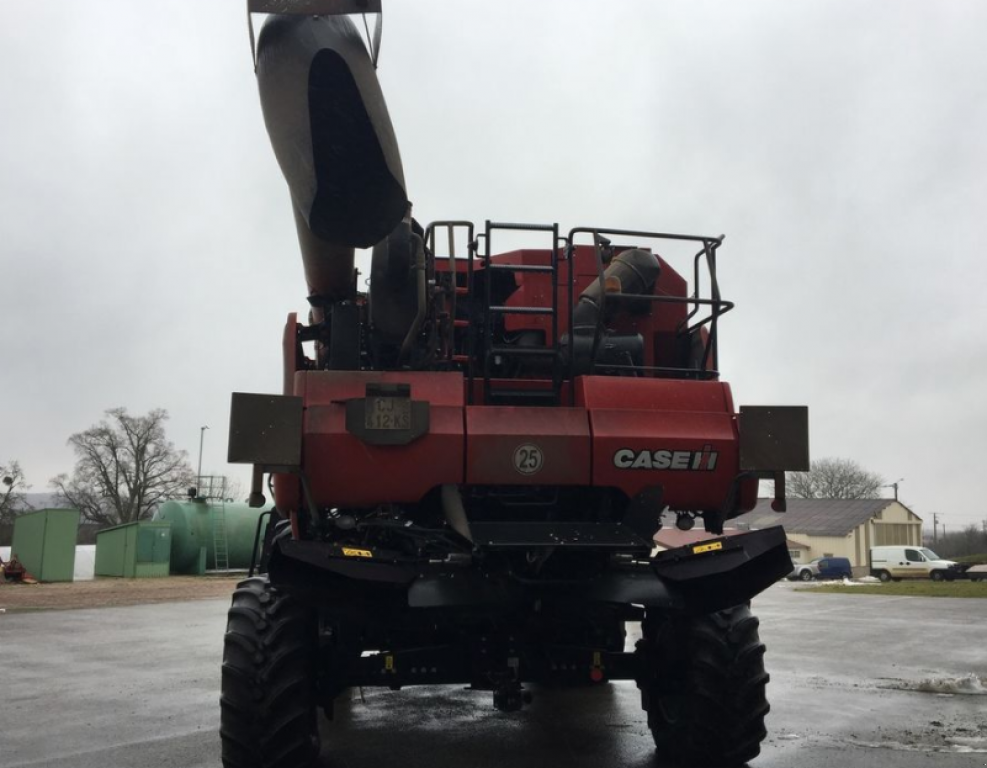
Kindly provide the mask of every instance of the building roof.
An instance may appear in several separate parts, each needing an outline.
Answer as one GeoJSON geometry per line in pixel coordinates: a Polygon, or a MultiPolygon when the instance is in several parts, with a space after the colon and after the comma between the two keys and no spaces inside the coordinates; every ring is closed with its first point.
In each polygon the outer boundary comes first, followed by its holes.
{"type": "Polygon", "coordinates": [[[733,525],[758,529],[782,524],[787,532],[810,535],[835,537],[848,535],[858,526],[874,517],[880,512],[897,502],[892,499],[854,499],[850,500],[828,499],[787,499],[788,512],[775,514],[770,508],[771,499],[759,499],[755,509],[729,521],[733,525]]]}

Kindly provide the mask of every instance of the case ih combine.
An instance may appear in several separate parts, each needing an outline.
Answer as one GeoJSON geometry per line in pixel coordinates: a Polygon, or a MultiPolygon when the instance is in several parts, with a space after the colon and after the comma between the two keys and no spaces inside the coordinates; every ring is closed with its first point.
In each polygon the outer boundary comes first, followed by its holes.
{"type": "Polygon", "coordinates": [[[792,569],[781,528],[719,538],[725,520],[754,507],[760,476],[775,479],[776,509],[784,509],[784,470],[808,468],[805,408],[736,408],[717,368],[717,323],[733,305],[720,298],[715,266],[722,238],[611,229],[441,221],[422,227],[411,215],[398,149],[375,72],[379,35],[368,49],[346,11],[380,11],[375,2],[251,2],[251,9],[289,11],[268,17],[255,49],[264,120],[291,194],[312,309],[304,324],[291,314],[284,332],[284,386],[282,395],[233,394],[229,459],[254,465],[252,504],[263,505],[262,477],[269,473],[274,503],[261,558],[263,575],[246,580],[235,591],[225,640],[221,724],[224,765],[234,768],[305,766],[319,755],[319,709],[331,718],[334,699],[351,687],[462,684],[492,692],[494,707],[516,711],[531,699],[525,684],[589,686],[636,680],[656,745],[667,757],[693,763],[740,764],[758,754],[767,708],[762,646],[748,600],[792,569]],[[652,538],[664,516],[686,529],[701,520],[711,540],[651,558],[652,538]],[[362,293],[353,262],[356,248],[372,248],[369,289],[362,293]],[[661,254],[686,243],[690,256],[678,272],[661,254]],[[642,638],[633,650],[624,649],[626,623],[641,622],[642,638]],[[522,233],[532,247],[498,253],[498,243],[522,233]]]}

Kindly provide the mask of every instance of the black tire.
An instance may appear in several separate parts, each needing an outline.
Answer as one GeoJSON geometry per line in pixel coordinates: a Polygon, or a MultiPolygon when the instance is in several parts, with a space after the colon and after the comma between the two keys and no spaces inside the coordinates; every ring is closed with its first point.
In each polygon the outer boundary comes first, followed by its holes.
{"type": "Polygon", "coordinates": [[[645,638],[637,645],[642,674],[638,681],[648,721],[660,758],[677,764],[728,766],[741,765],[755,758],[766,735],[764,720],[770,708],[766,698],[766,686],[769,680],[763,661],[765,647],[759,640],[757,619],[746,606],[740,606],[697,618],[668,620],[654,633],[646,621],[645,638]]]}
{"type": "Polygon", "coordinates": [[[886,583],[891,582],[892,578],[891,574],[885,570],[883,570],[878,573],[878,577],[881,582],[886,583]]]}
{"type": "Polygon", "coordinates": [[[933,570],[930,574],[931,580],[938,582],[943,581],[946,577],[943,571],[939,570],[933,570]]]}
{"type": "Polygon", "coordinates": [[[813,575],[811,571],[806,569],[799,573],[799,580],[807,582],[813,580],[813,575]]]}
{"type": "Polygon", "coordinates": [[[224,768],[307,768],[318,756],[320,747],[316,701],[317,626],[314,615],[289,596],[280,592],[262,576],[242,581],[234,592],[224,642],[221,691],[221,719],[222,761],[224,768]]]}

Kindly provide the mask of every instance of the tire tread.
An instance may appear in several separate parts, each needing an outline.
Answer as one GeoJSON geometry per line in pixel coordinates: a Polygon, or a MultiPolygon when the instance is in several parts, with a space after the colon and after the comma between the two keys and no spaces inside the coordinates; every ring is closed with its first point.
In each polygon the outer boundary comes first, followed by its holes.
{"type": "Polygon", "coordinates": [[[224,768],[308,768],[318,755],[319,747],[315,697],[315,660],[316,638],[313,616],[288,595],[280,592],[262,576],[240,582],[233,595],[224,642],[224,657],[222,669],[221,720],[222,761],[224,768]]]}

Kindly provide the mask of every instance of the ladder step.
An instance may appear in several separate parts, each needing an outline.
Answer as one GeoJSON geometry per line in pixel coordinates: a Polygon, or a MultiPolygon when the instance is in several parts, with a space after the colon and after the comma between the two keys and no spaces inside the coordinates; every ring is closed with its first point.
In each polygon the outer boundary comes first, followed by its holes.
{"type": "Polygon", "coordinates": [[[507,389],[491,388],[488,395],[493,399],[526,399],[549,400],[555,400],[559,397],[554,390],[530,389],[507,389]]]}
{"type": "Polygon", "coordinates": [[[552,273],[555,269],[551,266],[536,265],[514,264],[492,263],[487,268],[491,270],[517,272],[546,273],[552,273]]]}
{"type": "Polygon", "coordinates": [[[490,353],[495,355],[545,357],[554,356],[557,354],[556,350],[550,347],[529,347],[507,346],[495,346],[490,349],[490,353]]]}
{"type": "Polygon", "coordinates": [[[546,225],[515,223],[498,222],[489,222],[489,229],[510,229],[522,231],[531,231],[554,232],[555,227],[552,225],[546,225]]]}
{"type": "Polygon", "coordinates": [[[539,315],[551,315],[555,313],[551,307],[521,307],[499,306],[489,306],[490,312],[497,314],[539,315]]]}

